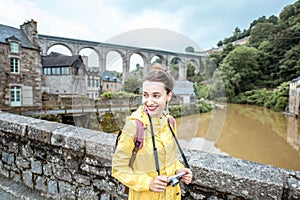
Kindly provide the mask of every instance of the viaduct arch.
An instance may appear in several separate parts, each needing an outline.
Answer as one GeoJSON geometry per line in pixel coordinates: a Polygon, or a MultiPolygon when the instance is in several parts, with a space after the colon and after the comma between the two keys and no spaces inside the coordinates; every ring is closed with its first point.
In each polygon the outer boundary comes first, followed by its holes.
{"type": "Polygon", "coordinates": [[[151,65],[151,59],[157,55],[162,61],[162,65],[167,68],[171,62],[174,58],[179,60],[179,80],[186,80],[187,72],[187,64],[192,62],[197,70],[200,70],[202,60],[205,56],[199,54],[193,53],[178,53],[169,51],[136,47],[98,42],[94,41],[83,40],[77,39],[68,38],[46,35],[39,34],[38,36],[41,49],[43,55],[47,55],[47,51],[54,45],[62,45],[69,49],[72,55],[78,55],[81,50],[87,48],[94,50],[98,56],[99,60],[98,67],[99,65],[99,71],[105,71],[107,64],[106,57],[108,53],[114,51],[119,53],[122,58],[122,62],[123,80],[125,80],[129,72],[130,68],[130,59],[133,54],[137,54],[141,56],[144,61],[144,74],[147,73],[151,65]]]}

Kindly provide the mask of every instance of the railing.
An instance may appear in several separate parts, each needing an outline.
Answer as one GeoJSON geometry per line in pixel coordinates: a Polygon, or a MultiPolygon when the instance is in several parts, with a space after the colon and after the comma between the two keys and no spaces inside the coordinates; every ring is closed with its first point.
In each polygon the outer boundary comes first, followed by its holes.
{"type": "Polygon", "coordinates": [[[0,107],[0,110],[6,112],[22,115],[46,114],[52,114],[50,113],[61,114],[84,113],[93,112],[97,112],[114,109],[136,109],[138,105],[134,104],[135,105],[117,104],[111,104],[106,104],[86,105],[66,105],[36,106],[24,106],[4,107],[0,107]]]}

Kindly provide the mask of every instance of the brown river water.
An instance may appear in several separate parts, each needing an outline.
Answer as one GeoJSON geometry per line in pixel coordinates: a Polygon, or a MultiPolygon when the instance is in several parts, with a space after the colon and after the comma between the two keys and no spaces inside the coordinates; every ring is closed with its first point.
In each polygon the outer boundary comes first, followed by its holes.
{"type": "Polygon", "coordinates": [[[183,117],[176,119],[178,130],[178,136],[183,147],[190,149],[200,150],[208,152],[229,155],[233,157],[265,164],[270,164],[278,167],[300,171],[300,119],[294,118],[281,113],[257,106],[243,105],[227,104],[225,108],[219,108],[210,113],[199,114],[183,117]]]}

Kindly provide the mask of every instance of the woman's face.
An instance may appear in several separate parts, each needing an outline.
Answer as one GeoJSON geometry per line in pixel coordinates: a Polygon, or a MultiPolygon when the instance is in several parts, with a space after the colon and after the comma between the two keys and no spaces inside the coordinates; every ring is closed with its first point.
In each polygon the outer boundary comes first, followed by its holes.
{"type": "Polygon", "coordinates": [[[167,92],[163,83],[159,82],[155,82],[145,81],[143,84],[143,98],[142,100],[143,104],[147,109],[150,115],[150,116],[155,117],[162,116],[167,102],[171,99],[172,93],[167,94],[167,92]]]}

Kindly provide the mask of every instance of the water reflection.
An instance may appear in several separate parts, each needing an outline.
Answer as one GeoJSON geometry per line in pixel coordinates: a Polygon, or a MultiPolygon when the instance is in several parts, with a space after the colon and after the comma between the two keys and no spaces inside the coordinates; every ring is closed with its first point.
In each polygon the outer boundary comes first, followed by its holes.
{"type": "Polygon", "coordinates": [[[299,131],[300,124],[300,120],[297,119],[293,117],[289,116],[288,119],[287,136],[287,141],[296,151],[300,152],[300,129],[299,131]]]}
{"type": "Polygon", "coordinates": [[[192,149],[196,149],[208,152],[227,154],[234,157],[261,163],[274,165],[279,167],[296,170],[300,171],[300,143],[299,120],[261,107],[245,105],[232,105],[228,104],[225,112],[220,110],[216,110],[219,116],[214,113],[208,113],[195,115],[181,118],[177,120],[179,135],[182,145],[187,148],[192,149]],[[224,124],[218,124],[225,115],[224,124]]]}

